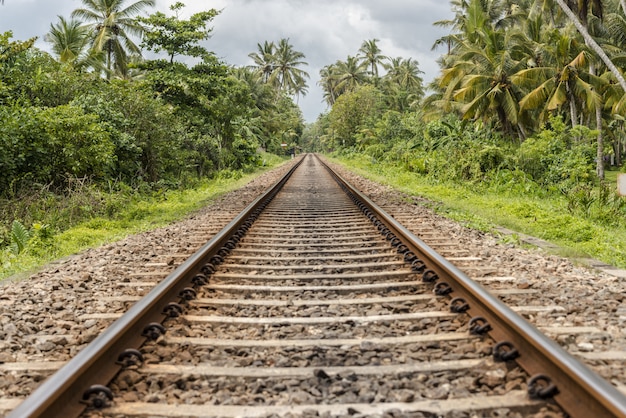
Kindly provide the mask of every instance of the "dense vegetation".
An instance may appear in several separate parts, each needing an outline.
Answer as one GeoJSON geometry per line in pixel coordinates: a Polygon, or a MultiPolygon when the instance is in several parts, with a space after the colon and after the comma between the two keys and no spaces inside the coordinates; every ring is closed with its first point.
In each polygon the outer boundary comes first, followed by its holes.
{"type": "Polygon", "coordinates": [[[328,152],[372,172],[429,186],[461,191],[477,200],[486,195],[502,209],[534,223],[528,231],[552,239],[581,243],[583,250],[619,265],[626,266],[626,200],[616,194],[614,170],[620,170],[626,146],[624,131],[626,100],[623,70],[626,64],[626,2],[615,0],[570,1],[558,0],[451,0],[453,19],[435,23],[450,28],[450,34],[438,40],[434,46],[443,50],[440,75],[426,87],[415,59],[384,56],[376,39],[366,40],[354,54],[322,68],[319,82],[330,110],[305,128],[295,99],[308,92],[305,56],[286,39],[258,43],[249,67],[233,68],[200,45],[211,34],[210,22],[220,14],[213,8],[181,20],[184,3],[175,3],[167,13],[142,14],[156,4],[154,0],[82,0],[84,7],[53,24],[45,38],[52,46],[53,55],[34,49],[34,40],[13,40],[10,33],[0,34],[0,215],[0,258],[5,269],[22,253],[40,254],[53,236],[80,222],[99,216],[120,218],[127,202],[160,201],[172,191],[206,184],[207,179],[237,177],[244,171],[263,163],[258,150],[281,154],[293,149],[328,152]],[[148,50],[164,57],[147,61],[140,55],[148,50]],[[610,233],[616,238],[599,244],[597,235],[610,233]],[[515,204],[498,202],[510,197],[515,204]]]}
{"type": "Polygon", "coordinates": [[[263,165],[265,161],[260,152],[284,153],[283,142],[293,147],[304,127],[302,114],[292,98],[306,92],[302,57],[287,40],[279,41],[283,54],[273,54],[283,61],[278,85],[265,82],[262,68],[234,68],[220,61],[200,44],[212,32],[208,25],[220,13],[214,9],[194,14],[187,20],[179,19],[178,12],[185,6],[180,2],[172,6],[170,15],[159,12],[140,18],[137,13],[155,4],[153,0],[141,0],[129,4],[123,0],[83,0],[84,7],[53,24],[45,38],[52,45],[52,55],[33,47],[34,39],[25,41],[13,40],[10,31],[0,35],[0,201],[0,266],[9,267],[18,255],[72,226],[96,216],[116,216],[130,200],[152,198],[176,189],[206,184],[207,178],[241,177],[240,172],[263,165]],[[143,49],[166,55],[163,59],[144,60],[139,55],[143,49]],[[143,42],[138,46],[133,39],[141,34],[143,42]],[[189,57],[194,59],[195,64],[186,65],[189,57]]]}
{"type": "Polygon", "coordinates": [[[441,74],[429,85],[425,96],[417,68],[409,69],[410,60],[387,58],[376,48],[376,40],[366,41],[355,56],[327,67],[320,73],[330,110],[305,131],[302,142],[314,150],[334,153],[345,161],[378,174],[387,173],[389,182],[398,185],[396,180],[402,176],[433,185],[455,185],[468,194],[508,196],[515,199],[552,201],[552,207],[538,210],[531,203],[517,207],[517,216],[533,220],[538,227],[529,232],[570,244],[605,240],[602,251],[586,248],[590,253],[622,266],[626,265],[626,199],[616,194],[614,173],[605,182],[605,169],[619,170],[626,147],[624,130],[625,94],[621,84],[626,54],[626,4],[617,0],[568,2],[569,7],[561,1],[453,0],[454,19],[436,23],[451,28],[451,34],[437,41],[435,47],[445,47],[445,54],[440,57],[441,74]],[[603,230],[580,226],[576,219],[590,221],[603,230]],[[601,59],[591,43],[598,45],[610,64],[601,59]],[[379,75],[378,65],[387,70],[379,75]],[[621,237],[617,242],[607,235],[621,237]]]}

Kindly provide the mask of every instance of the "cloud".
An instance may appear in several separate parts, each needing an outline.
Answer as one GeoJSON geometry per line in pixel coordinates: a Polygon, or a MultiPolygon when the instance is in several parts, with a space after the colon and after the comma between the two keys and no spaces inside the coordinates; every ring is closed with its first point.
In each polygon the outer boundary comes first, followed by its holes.
{"type": "MultiPolygon", "coordinates": [[[[298,101],[308,122],[313,120],[326,109],[322,101],[322,93],[317,84],[320,69],[339,60],[345,60],[348,55],[356,55],[363,41],[377,38],[383,54],[392,57],[412,58],[417,60],[427,82],[432,80],[438,73],[436,59],[442,51],[430,51],[435,40],[446,34],[446,30],[433,26],[433,22],[452,17],[449,2],[438,0],[361,0],[215,0],[208,2],[204,0],[183,0],[186,6],[181,17],[185,18],[196,12],[213,8],[222,11],[211,23],[213,30],[212,37],[203,45],[229,64],[240,66],[253,63],[247,55],[257,50],[257,44],[288,37],[295,50],[303,52],[309,65],[305,70],[310,74],[308,95],[298,101]]],[[[5,0],[4,6],[0,6],[0,31],[13,30],[15,39],[26,39],[32,36],[40,36],[37,47],[46,50],[50,50],[42,39],[59,15],[69,17],[71,11],[82,6],[82,0],[65,0],[61,2],[46,0],[5,0]]],[[[169,14],[169,6],[177,0],[157,0],[156,10],[169,14]]]]}

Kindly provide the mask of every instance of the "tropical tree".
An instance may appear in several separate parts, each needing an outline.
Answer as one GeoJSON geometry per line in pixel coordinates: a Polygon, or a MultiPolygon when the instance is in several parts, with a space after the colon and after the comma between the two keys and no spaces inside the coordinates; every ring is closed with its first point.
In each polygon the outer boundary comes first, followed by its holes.
{"type": "Polygon", "coordinates": [[[335,102],[339,94],[336,88],[336,81],[333,75],[334,71],[334,66],[335,65],[331,64],[324,67],[320,70],[320,81],[318,81],[318,85],[321,86],[324,93],[323,97],[328,106],[332,106],[335,102]]]}
{"type": "Polygon", "coordinates": [[[489,122],[495,115],[502,131],[511,134],[516,131],[523,139],[526,135],[525,130],[518,120],[521,91],[510,79],[512,75],[525,67],[525,60],[520,60],[511,44],[516,31],[499,29],[492,23],[489,13],[483,9],[481,0],[471,0],[468,10],[468,20],[471,36],[456,36],[453,52],[455,60],[451,63],[450,68],[444,69],[438,82],[440,87],[445,90],[444,99],[456,102],[455,107],[465,119],[482,119],[489,122]]]}
{"type": "Polygon", "coordinates": [[[255,64],[252,68],[256,68],[258,73],[262,76],[263,82],[267,83],[274,69],[275,61],[275,46],[274,42],[265,41],[263,45],[259,43],[257,44],[258,52],[250,53],[248,56],[253,59],[255,64]]]}
{"type": "Polygon", "coordinates": [[[208,23],[220,13],[214,9],[193,14],[188,20],[180,19],[179,12],[186,6],[181,2],[177,2],[169,8],[176,14],[169,17],[160,12],[155,13],[146,18],[142,17],[137,18],[137,21],[146,25],[143,38],[142,46],[151,51],[157,52],[166,51],[169,57],[170,64],[174,62],[174,56],[183,55],[201,58],[209,55],[208,51],[199,45],[200,42],[209,38],[212,28],[207,28],[208,23]]]}
{"type": "Polygon", "coordinates": [[[388,58],[382,54],[380,49],[377,45],[378,39],[371,39],[363,42],[358,52],[359,52],[358,59],[362,62],[367,64],[370,68],[371,75],[377,80],[379,75],[378,66],[384,62],[388,58]]]}
{"type": "Polygon", "coordinates": [[[337,97],[345,92],[354,91],[359,86],[365,84],[369,81],[369,77],[366,63],[362,62],[356,57],[352,56],[348,56],[345,61],[337,61],[330,69],[330,77],[333,79],[335,90],[337,97]]]}
{"type": "Polygon", "coordinates": [[[282,38],[276,46],[274,57],[274,66],[269,81],[283,92],[297,96],[302,95],[306,95],[307,89],[306,79],[310,77],[308,73],[298,67],[309,64],[304,61],[305,55],[301,52],[295,50],[287,38],[282,38]]]}
{"type": "Polygon", "coordinates": [[[55,24],[51,24],[49,33],[44,36],[44,40],[52,44],[52,50],[58,57],[60,62],[69,64],[77,68],[90,64],[96,68],[99,61],[95,55],[91,54],[87,51],[90,41],[90,28],[79,21],[74,19],[66,20],[63,16],[59,16],[59,21],[55,24]]]}
{"type": "Polygon", "coordinates": [[[276,90],[295,96],[306,95],[308,86],[306,80],[310,75],[300,67],[308,64],[304,61],[305,55],[301,52],[295,50],[287,38],[283,38],[277,43],[265,41],[263,45],[257,44],[258,51],[249,54],[249,57],[253,59],[255,63],[251,67],[256,69],[257,74],[262,77],[263,81],[275,87],[276,90]]]}
{"type": "Polygon", "coordinates": [[[411,58],[405,59],[401,57],[398,57],[391,60],[389,64],[385,65],[387,72],[385,78],[408,90],[418,91],[423,89],[422,85],[423,81],[419,74],[423,74],[423,72],[419,69],[418,62],[411,58]]]}
{"type": "Polygon", "coordinates": [[[390,60],[390,64],[385,64],[385,68],[387,72],[383,78],[385,86],[390,90],[388,95],[394,103],[392,107],[395,107],[398,111],[403,111],[409,108],[413,103],[417,103],[422,97],[424,93],[423,85],[423,81],[419,74],[423,74],[419,69],[417,61],[411,58],[405,59],[398,57],[390,60]]]}
{"type": "MultiPolygon", "coordinates": [[[[563,0],[556,0],[559,6],[575,26],[585,41],[585,44],[591,48],[609,69],[620,85],[626,95],[626,81],[621,73],[606,53],[589,33],[587,26],[587,14],[590,7],[596,16],[602,17],[603,4],[601,0],[579,0],[578,4],[579,8],[579,13],[582,23],[578,18],[563,0]]],[[[598,130],[597,147],[597,173],[599,178],[604,178],[604,172],[603,161],[604,157],[603,148],[602,125],[602,119],[601,110],[598,108],[596,112],[596,122],[598,130]]],[[[595,74],[595,64],[591,71],[595,74]]]]}
{"type": "Polygon", "coordinates": [[[512,76],[511,80],[515,83],[530,90],[520,101],[520,111],[541,108],[540,121],[546,121],[549,115],[565,105],[569,105],[570,122],[574,126],[581,123],[578,116],[579,108],[588,115],[594,112],[600,101],[599,93],[601,86],[602,80],[588,71],[588,53],[581,51],[581,47],[575,38],[569,35],[566,30],[553,29],[550,39],[544,50],[543,61],[544,65],[521,70],[512,76]]]}
{"type": "Polygon", "coordinates": [[[141,36],[144,28],[133,18],[144,9],[155,5],[156,0],[137,0],[129,6],[125,5],[126,0],[81,0],[84,7],[72,11],[72,16],[90,22],[90,28],[92,32],[92,49],[97,53],[104,51],[108,78],[114,71],[123,74],[127,71],[127,62],[129,54],[140,54],[140,48],[132,41],[131,36],[141,36]]]}
{"type": "MultiPolygon", "coordinates": [[[[622,89],[626,94],[626,81],[621,73],[605,52],[589,33],[586,27],[582,24],[574,13],[563,0],[555,0],[559,6],[564,12],[575,26],[585,41],[586,44],[599,56],[603,63],[607,66],[622,88],[622,89]]],[[[584,4],[588,4],[588,1],[580,1],[584,4]]],[[[601,1],[595,0],[594,3],[601,3],[601,1]]]]}

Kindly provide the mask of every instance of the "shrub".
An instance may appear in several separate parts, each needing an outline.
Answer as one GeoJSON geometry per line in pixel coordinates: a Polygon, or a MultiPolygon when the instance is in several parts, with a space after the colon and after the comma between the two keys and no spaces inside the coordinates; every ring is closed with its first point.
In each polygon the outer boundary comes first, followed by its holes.
{"type": "Polygon", "coordinates": [[[567,128],[560,117],[551,117],[549,125],[535,137],[527,139],[520,147],[517,160],[518,167],[532,177],[537,182],[544,185],[557,185],[563,189],[570,189],[582,183],[589,183],[595,178],[594,171],[595,148],[593,144],[595,138],[593,132],[583,127],[579,127],[577,131],[582,138],[574,141],[572,131],[567,128]]]}

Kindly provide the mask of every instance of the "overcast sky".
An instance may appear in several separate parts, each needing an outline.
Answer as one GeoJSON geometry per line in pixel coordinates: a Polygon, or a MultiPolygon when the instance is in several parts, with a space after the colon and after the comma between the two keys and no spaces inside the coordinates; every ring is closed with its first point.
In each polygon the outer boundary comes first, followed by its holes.
{"type": "MultiPolygon", "coordinates": [[[[452,18],[452,14],[449,0],[222,0],[181,0],[188,6],[184,9],[185,17],[194,12],[214,8],[222,12],[212,21],[213,35],[204,45],[227,63],[239,66],[253,63],[247,54],[257,51],[257,43],[288,38],[296,51],[303,52],[309,65],[304,68],[310,75],[308,94],[299,100],[305,119],[311,123],[326,109],[318,83],[320,69],[339,60],[345,60],[348,55],[355,55],[364,40],[379,39],[378,45],[385,56],[417,59],[425,81],[429,83],[438,73],[437,57],[443,54],[442,50],[430,51],[434,41],[447,33],[446,29],[433,26],[434,21],[452,18]]],[[[13,40],[23,40],[38,35],[37,47],[49,51],[49,47],[43,40],[43,35],[49,31],[51,23],[56,23],[58,14],[68,18],[73,10],[82,6],[81,0],[4,0],[4,5],[0,5],[0,32],[13,31],[13,40]]],[[[169,6],[176,0],[157,0],[157,7],[148,13],[158,10],[169,14],[169,6]]],[[[134,0],[127,0],[126,5],[134,0]]]]}

